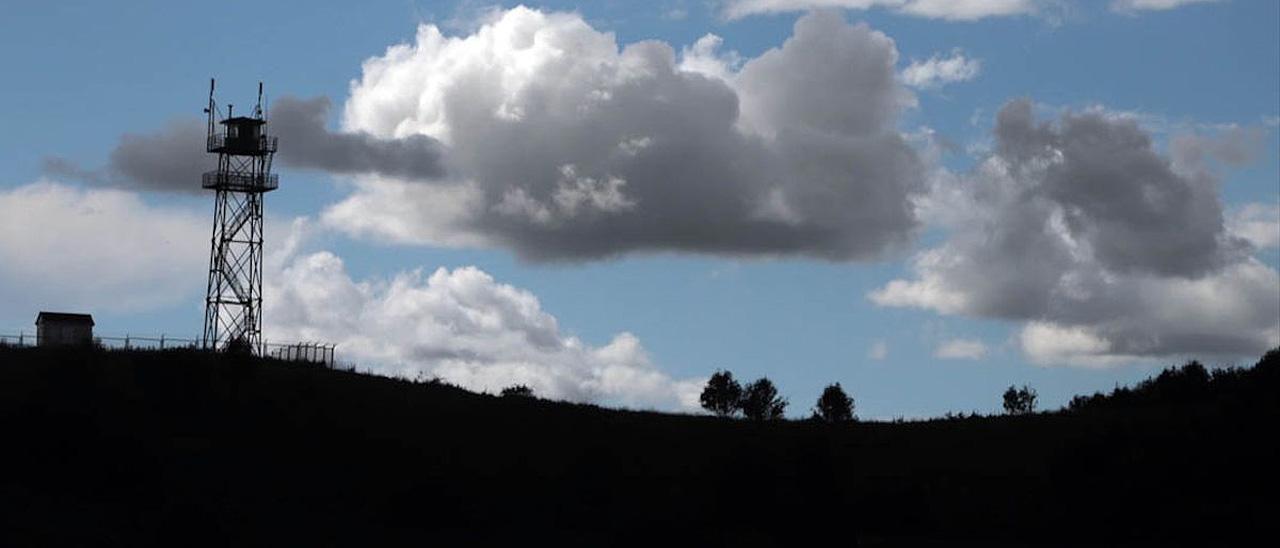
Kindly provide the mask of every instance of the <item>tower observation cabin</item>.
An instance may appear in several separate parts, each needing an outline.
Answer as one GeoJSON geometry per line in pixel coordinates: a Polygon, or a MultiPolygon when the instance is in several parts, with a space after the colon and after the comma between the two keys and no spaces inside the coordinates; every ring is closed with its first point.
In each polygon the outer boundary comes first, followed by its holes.
{"type": "Polygon", "coordinates": [[[259,83],[257,104],[248,115],[234,116],[233,105],[227,104],[224,117],[214,99],[214,81],[211,80],[209,102],[205,112],[208,116],[206,151],[218,156],[217,169],[203,174],[202,187],[216,192],[203,337],[203,348],[220,350],[235,349],[262,354],[262,317],[263,194],[278,188],[278,175],[271,173],[272,160],[277,148],[277,139],[268,132],[268,120],[262,105],[262,84],[259,83]]]}
{"type": "Polygon", "coordinates": [[[278,188],[278,175],[270,174],[271,160],[277,149],[277,138],[266,134],[267,122],[264,118],[237,116],[227,118],[209,126],[207,141],[207,152],[219,154],[219,169],[205,173],[202,182],[203,188],[216,190],[223,189],[244,192],[267,192],[278,188]]]}

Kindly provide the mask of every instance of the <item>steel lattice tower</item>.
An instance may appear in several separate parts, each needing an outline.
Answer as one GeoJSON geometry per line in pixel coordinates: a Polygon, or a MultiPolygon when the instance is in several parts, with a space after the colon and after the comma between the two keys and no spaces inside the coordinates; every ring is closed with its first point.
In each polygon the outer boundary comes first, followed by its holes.
{"type": "Polygon", "coordinates": [[[262,84],[259,83],[257,104],[249,116],[232,116],[232,105],[227,105],[226,117],[218,120],[219,113],[214,98],[214,83],[211,79],[207,128],[207,152],[218,154],[218,169],[202,175],[202,187],[216,192],[202,345],[205,349],[237,349],[262,354],[262,333],[263,194],[278,188],[278,176],[271,173],[272,158],[277,149],[277,139],[267,133],[267,119],[262,107],[262,84]]]}

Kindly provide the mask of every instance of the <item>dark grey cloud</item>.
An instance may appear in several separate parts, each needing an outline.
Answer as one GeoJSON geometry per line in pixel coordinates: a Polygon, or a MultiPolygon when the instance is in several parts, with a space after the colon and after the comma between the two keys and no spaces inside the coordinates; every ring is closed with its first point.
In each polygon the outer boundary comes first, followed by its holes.
{"type": "Polygon", "coordinates": [[[206,153],[206,129],[204,123],[195,118],[170,120],[160,131],[146,134],[127,133],[122,136],[110,154],[106,165],[97,169],[87,169],[64,158],[52,157],[44,159],[44,169],[47,174],[61,178],[78,179],[94,185],[127,188],[150,191],[201,192],[200,173],[216,168],[216,158],[206,153]]]}
{"type": "Polygon", "coordinates": [[[392,47],[385,56],[368,60],[343,114],[346,127],[384,137],[428,133],[448,144],[449,182],[416,185],[386,178],[366,178],[352,197],[326,212],[325,221],[341,229],[378,239],[431,244],[464,242],[508,248],[530,261],[590,260],[634,252],[682,252],[753,256],[800,255],[832,260],[867,260],[909,244],[918,226],[910,198],[924,189],[924,163],[895,127],[901,112],[915,100],[896,77],[897,52],[891,39],[865,25],[848,24],[836,11],[802,16],[786,43],[740,65],[714,58],[714,36],[682,60],[668,44],[651,40],[619,48],[612,35],[594,30],[577,15],[518,8],[502,13],[468,37],[445,37],[433,26],[420,27],[416,44],[392,47]],[[698,54],[698,69],[682,64],[698,54]]]}
{"type": "MultiPolygon", "coordinates": [[[[375,174],[413,179],[440,178],[444,173],[439,142],[429,137],[417,136],[400,139],[380,139],[367,134],[331,132],[325,126],[331,102],[323,97],[307,99],[284,97],[271,106],[268,131],[280,138],[280,149],[277,158],[283,165],[338,174],[375,174]]],[[[216,156],[206,152],[206,125],[194,117],[172,120],[159,131],[143,134],[125,133],[110,154],[106,165],[96,169],[88,169],[62,157],[49,157],[44,160],[44,172],[55,177],[82,180],[90,184],[153,191],[200,192],[200,174],[216,168],[216,156]]]]}
{"type": "Polygon", "coordinates": [[[1031,359],[1047,363],[1102,365],[1143,357],[1185,355],[1254,355],[1280,343],[1280,274],[1249,255],[1249,243],[1226,229],[1216,176],[1173,145],[1169,157],[1156,152],[1150,135],[1131,119],[1102,112],[1065,113],[1055,121],[1037,121],[1029,100],[1008,102],[997,116],[995,152],[968,175],[939,181],[924,205],[924,214],[943,220],[950,233],[943,245],[922,252],[914,262],[915,279],[893,281],[869,295],[878,305],[928,308],[944,313],[1024,321],[1020,344],[1031,359]]]}
{"type": "Polygon", "coordinates": [[[383,140],[364,133],[350,133],[330,132],[325,126],[331,104],[327,97],[304,99],[285,97],[275,101],[270,110],[270,130],[281,138],[279,158],[286,166],[315,169],[338,174],[365,174],[372,173],[415,180],[434,179],[444,176],[440,142],[430,137],[418,135],[383,140]]]}
{"type": "Polygon", "coordinates": [[[1026,99],[1008,103],[999,113],[995,130],[999,156],[1018,177],[1037,180],[1036,191],[1058,206],[1073,237],[1086,241],[1101,264],[1112,271],[1153,273],[1158,275],[1201,276],[1241,257],[1247,246],[1244,241],[1226,234],[1216,180],[1206,171],[1175,173],[1172,161],[1154,151],[1151,137],[1131,119],[1109,119],[1100,113],[1065,114],[1056,126],[1032,121],[1032,105],[1026,99]]]}

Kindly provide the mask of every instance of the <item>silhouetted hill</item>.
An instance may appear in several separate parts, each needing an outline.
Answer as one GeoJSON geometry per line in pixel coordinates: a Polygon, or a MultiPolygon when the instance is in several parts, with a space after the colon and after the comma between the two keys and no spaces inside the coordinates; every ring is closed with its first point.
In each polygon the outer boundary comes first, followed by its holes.
{"type": "Polygon", "coordinates": [[[1219,545],[1265,532],[1278,508],[1271,487],[1278,452],[1272,441],[1280,412],[1275,350],[1252,369],[1202,375],[1184,368],[1130,390],[1078,403],[1071,412],[904,423],[857,423],[834,426],[804,421],[759,424],[708,417],[622,411],[525,398],[478,395],[454,388],[278,362],[183,351],[137,352],[0,348],[0,427],[5,434],[0,481],[0,545],[467,545],[505,543],[596,546],[627,545],[780,546],[827,538],[837,546],[935,543],[940,546],[1187,544],[1197,540],[1219,545]]]}

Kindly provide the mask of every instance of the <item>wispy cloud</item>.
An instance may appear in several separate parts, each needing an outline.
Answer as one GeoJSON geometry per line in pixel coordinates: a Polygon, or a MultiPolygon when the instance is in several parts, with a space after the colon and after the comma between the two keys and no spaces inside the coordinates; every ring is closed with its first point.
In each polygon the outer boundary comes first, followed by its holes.
{"type": "Polygon", "coordinates": [[[959,21],[972,21],[992,17],[1002,17],[1031,14],[1037,12],[1037,3],[1032,0],[725,0],[721,7],[721,14],[728,19],[737,19],[753,15],[792,12],[825,8],[862,9],[883,8],[907,15],[925,18],[959,21]]]}
{"type": "Polygon", "coordinates": [[[1132,14],[1147,11],[1163,11],[1175,9],[1187,5],[1217,2],[1221,0],[1113,0],[1110,5],[1111,10],[1119,13],[1132,14]]]}
{"type": "Polygon", "coordinates": [[[983,358],[988,354],[988,348],[982,341],[974,339],[952,339],[944,342],[935,349],[934,356],[941,359],[960,359],[977,360],[983,358]]]}
{"type": "Polygon", "coordinates": [[[981,62],[977,59],[972,59],[965,56],[962,50],[956,48],[951,51],[949,55],[935,54],[925,61],[914,60],[902,71],[901,76],[904,83],[912,87],[929,89],[937,88],[950,83],[968,81],[977,77],[981,69],[981,62]]]}
{"type": "Polygon", "coordinates": [[[877,361],[883,361],[887,356],[889,351],[887,343],[883,340],[876,340],[870,347],[867,354],[868,358],[877,361]]]}

